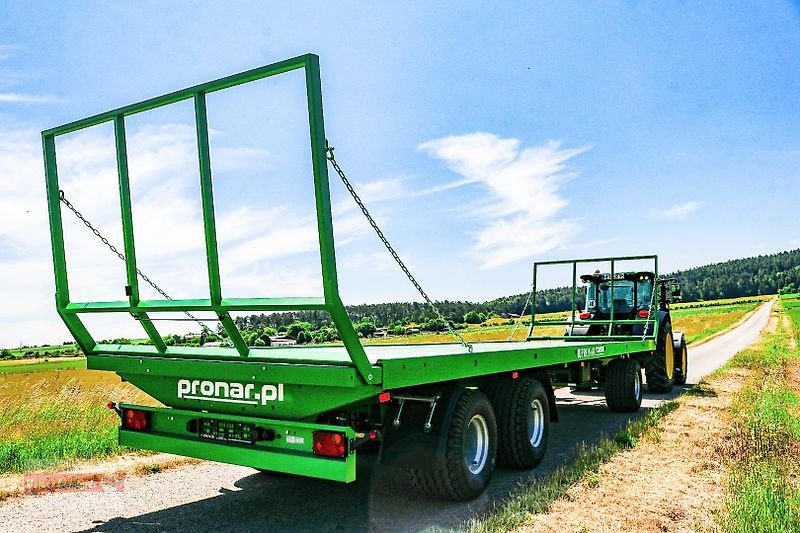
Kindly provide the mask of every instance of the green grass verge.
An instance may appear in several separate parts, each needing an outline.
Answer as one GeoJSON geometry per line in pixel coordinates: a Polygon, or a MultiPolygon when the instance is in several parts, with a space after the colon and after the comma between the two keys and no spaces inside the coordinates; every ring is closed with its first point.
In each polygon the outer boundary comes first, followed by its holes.
{"type": "Polygon", "coordinates": [[[128,450],[118,445],[116,427],[106,427],[89,430],[80,430],[68,429],[23,440],[8,442],[0,442],[0,474],[25,472],[53,467],[74,460],[82,460],[122,453],[128,450]]]}
{"type": "Polygon", "coordinates": [[[744,350],[734,358],[730,366],[753,370],[754,374],[748,385],[738,393],[732,407],[734,418],[732,433],[725,455],[730,465],[726,481],[726,499],[719,521],[724,531],[737,533],[764,532],[800,532],[800,467],[796,456],[800,446],[800,397],[789,378],[792,366],[797,364],[798,353],[790,348],[788,334],[779,322],[778,333],[769,335],[763,349],[744,350]]]}
{"type": "Polygon", "coordinates": [[[670,401],[657,408],[650,410],[642,417],[630,422],[612,438],[607,438],[593,446],[582,446],[577,453],[577,459],[571,463],[561,466],[545,477],[523,484],[510,496],[498,504],[489,515],[483,518],[471,520],[466,527],[471,532],[504,532],[524,524],[529,515],[546,511],[550,503],[564,496],[568,489],[583,478],[595,476],[600,466],[615,454],[623,450],[636,446],[640,440],[656,428],[664,417],[678,407],[678,402],[670,401]]]}
{"type": "Polygon", "coordinates": [[[12,364],[0,362],[0,375],[7,374],[12,374],[29,373],[51,371],[77,369],[86,369],[86,358],[78,358],[80,359],[52,361],[44,361],[28,363],[16,363],[12,364]]]}

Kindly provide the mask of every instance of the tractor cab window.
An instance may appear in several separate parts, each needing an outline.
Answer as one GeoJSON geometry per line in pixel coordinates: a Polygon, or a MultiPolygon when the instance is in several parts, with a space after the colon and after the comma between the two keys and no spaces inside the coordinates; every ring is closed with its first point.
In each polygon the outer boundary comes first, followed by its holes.
{"type": "Polygon", "coordinates": [[[621,314],[628,313],[633,310],[635,306],[634,289],[634,283],[626,280],[618,280],[614,282],[613,301],[612,303],[611,282],[593,283],[587,287],[587,295],[588,311],[592,312],[609,313],[613,304],[615,314],[621,314]]]}
{"type": "Polygon", "coordinates": [[[637,281],[638,289],[637,291],[638,295],[638,309],[649,309],[651,302],[653,282],[649,279],[637,281]]]}

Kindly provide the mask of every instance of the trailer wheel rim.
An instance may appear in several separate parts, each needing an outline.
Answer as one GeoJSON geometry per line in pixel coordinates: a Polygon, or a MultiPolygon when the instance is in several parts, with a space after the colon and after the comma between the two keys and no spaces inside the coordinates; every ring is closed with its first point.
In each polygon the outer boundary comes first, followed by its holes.
{"type": "Polygon", "coordinates": [[[464,458],[471,474],[476,475],[480,474],[483,470],[486,464],[489,453],[489,432],[488,425],[484,417],[480,414],[476,414],[471,418],[467,427],[464,450],[464,458]]]}
{"type": "Polygon", "coordinates": [[[672,379],[674,374],[675,366],[675,362],[673,340],[672,335],[668,334],[665,339],[665,345],[664,349],[665,359],[665,367],[667,379],[672,379]]]}
{"type": "Polygon", "coordinates": [[[528,422],[529,438],[531,446],[535,448],[539,447],[543,439],[545,423],[544,414],[544,408],[540,399],[536,398],[531,403],[531,408],[529,412],[528,422]]]}
{"type": "Polygon", "coordinates": [[[635,371],[634,382],[634,398],[638,400],[641,395],[641,374],[639,370],[635,371]]]}

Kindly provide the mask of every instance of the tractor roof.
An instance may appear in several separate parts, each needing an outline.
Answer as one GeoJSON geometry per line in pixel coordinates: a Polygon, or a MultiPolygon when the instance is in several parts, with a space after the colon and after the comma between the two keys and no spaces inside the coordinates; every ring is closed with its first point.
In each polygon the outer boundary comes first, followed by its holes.
{"type": "MultiPolygon", "coordinates": [[[[649,279],[651,280],[655,278],[655,273],[648,271],[640,271],[636,272],[631,271],[627,272],[616,272],[614,275],[615,280],[619,280],[636,281],[642,279],[649,279]]],[[[606,273],[594,272],[596,273],[580,275],[580,278],[584,283],[593,282],[593,283],[607,281],[611,280],[611,273],[606,273]]]]}

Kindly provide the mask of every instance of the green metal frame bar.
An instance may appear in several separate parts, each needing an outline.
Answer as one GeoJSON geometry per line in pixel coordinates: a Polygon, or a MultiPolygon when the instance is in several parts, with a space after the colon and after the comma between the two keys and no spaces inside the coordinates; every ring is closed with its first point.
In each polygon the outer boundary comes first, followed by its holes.
{"type": "Polygon", "coordinates": [[[589,322],[575,321],[577,292],[577,265],[585,263],[610,263],[610,282],[611,298],[613,302],[616,267],[617,263],[621,262],[641,260],[653,260],[653,271],[654,275],[653,286],[653,308],[657,311],[659,307],[659,296],[656,281],[658,277],[658,255],[641,255],[639,256],[626,256],[591,258],[568,260],[558,260],[535,262],[533,268],[533,280],[532,284],[533,292],[531,299],[532,310],[531,315],[531,322],[528,333],[528,340],[563,340],[563,337],[545,336],[534,336],[533,332],[536,325],[544,326],[563,325],[567,326],[582,325],[609,325],[608,332],[601,336],[581,336],[580,339],[589,341],[600,340],[634,340],[639,336],[614,335],[613,330],[614,325],[621,324],[654,324],[652,335],[648,334],[647,338],[656,339],[658,332],[658,321],[656,316],[648,319],[614,319],[614,306],[610,306],[610,320],[593,320],[589,322]],[[536,321],[536,289],[539,266],[572,265],[572,273],[571,320],[562,321],[558,320],[536,321]]]}
{"type": "Polygon", "coordinates": [[[148,313],[192,311],[206,311],[215,313],[235,347],[225,353],[231,357],[248,358],[252,354],[230,316],[231,311],[325,310],[329,312],[352,362],[364,383],[376,383],[380,378],[380,370],[371,365],[342,303],[338,287],[326,156],[319,59],[316,55],[308,54],[170,93],[43,131],[42,135],[55,280],[57,311],[82,350],[89,356],[113,353],[143,355],[134,349],[98,345],[78,316],[84,313],[124,312],[132,314],[140,323],[155,348],[155,355],[169,353],[175,356],[197,356],[187,351],[167,347],[148,313]],[[305,74],[315,199],[324,294],[323,298],[249,298],[225,299],[220,280],[206,98],[207,94],[302,68],[305,74]],[[138,283],[125,132],[125,117],[190,99],[194,102],[199,171],[209,288],[209,299],[140,301],[138,283]],[[59,191],[56,137],[101,124],[113,121],[115,141],[126,268],[127,301],[103,302],[74,302],[70,300],[59,191]]]}

